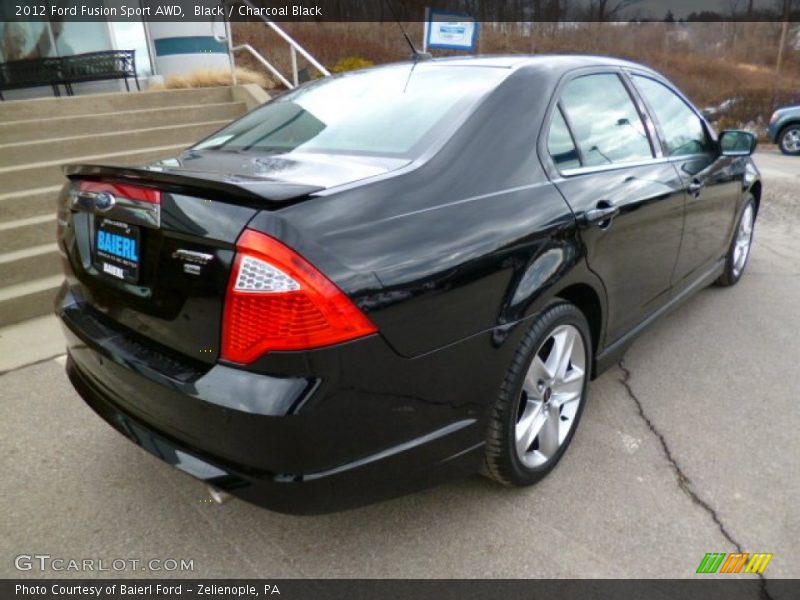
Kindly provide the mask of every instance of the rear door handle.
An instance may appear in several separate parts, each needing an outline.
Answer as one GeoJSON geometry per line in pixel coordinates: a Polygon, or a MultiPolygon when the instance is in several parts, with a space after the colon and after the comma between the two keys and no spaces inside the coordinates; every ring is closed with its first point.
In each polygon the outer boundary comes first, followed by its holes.
{"type": "Polygon", "coordinates": [[[703,189],[705,184],[701,181],[696,179],[691,181],[687,187],[687,193],[697,196],[702,189],[703,189]]]}
{"type": "Polygon", "coordinates": [[[603,228],[608,227],[612,219],[618,215],[620,211],[619,207],[605,202],[600,202],[597,207],[584,212],[580,220],[582,225],[587,227],[593,225],[597,225],[603,228]]]}

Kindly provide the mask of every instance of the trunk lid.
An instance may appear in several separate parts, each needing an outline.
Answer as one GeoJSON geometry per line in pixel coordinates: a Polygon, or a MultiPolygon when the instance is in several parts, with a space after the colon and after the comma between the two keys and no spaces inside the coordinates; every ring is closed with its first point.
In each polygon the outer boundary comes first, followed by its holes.
{"type": "Polygon", "coordinates": [[[165,169],[137,169],[84,165],[66,167],[65,172],[72,182],[64,188],[59,206],[59,243],[65,253],[67,280],[72,296],[88,313],[132,339],[156,344],[167,356],[208,364],[215,363],[219,354],[222,311],[237,238],[259,209],[271,210],[307,198],[322,186],[211,172],[204,173],[165,169]]]}
{"type": "Polygon", "coordinates": [[[165,172],[176,174],[182,173],[198,175],[204,178],[215,177],[227,177],[237,182],[250,181],[291,183],[328,188],[353,182],[387,173],[408,165],[411,161],[407,158],[306,152],[267,153],[259,151],[202,149],[202,141],[197,147],[187,150],[178,158],[160,163],[165,172]]]}

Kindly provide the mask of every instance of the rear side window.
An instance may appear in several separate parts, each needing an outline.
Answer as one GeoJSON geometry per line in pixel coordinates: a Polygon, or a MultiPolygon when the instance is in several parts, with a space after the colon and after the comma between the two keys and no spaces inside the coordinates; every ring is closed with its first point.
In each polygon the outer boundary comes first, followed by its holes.
{"type": "Polygon", "coordinates": [[[648,136],[640,116],[627,90],[617,74],[596,74],[578,77],[567,84],[562,92],[561,103],[570,121],[574,137],[582,152],[586,166],[597,166],[630,162],[649,159],[653,156],[648,136]]]}
{"type": "Polygon", "coordinates": [[[644,76],[634,75],[633,79],[637,88],[649,105],[660,126],[665,139],[667,156],[673,156],[699,154],[704,154],[711,151],[711,143],[707,136],[701,120],[691,108],[676,94],[666,86],[654,80],[644,76]]]}
{"type": "Polygon", "coordinates": [[[551,157],[556,166],[560,169],[568,169],[580,167],[581,164],[577,150],[566,123],[560,110],[556,108],[550,128],[548,139],[548,150],[551,157]]]}

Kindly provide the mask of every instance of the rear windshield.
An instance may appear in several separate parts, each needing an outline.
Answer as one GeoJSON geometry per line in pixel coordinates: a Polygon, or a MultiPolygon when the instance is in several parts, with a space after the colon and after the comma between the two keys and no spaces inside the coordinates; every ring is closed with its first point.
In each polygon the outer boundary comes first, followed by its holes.
{"type": "Polygon", "coordinates": [[[334,153],[414,158],[460,118],[509,73],[507,69],[487,67],[463,67],[403,64],[345,74],[324,79],[286,94],[256,110],[198,144],[195,148],[283,153],[296,152],[334,153]]]}

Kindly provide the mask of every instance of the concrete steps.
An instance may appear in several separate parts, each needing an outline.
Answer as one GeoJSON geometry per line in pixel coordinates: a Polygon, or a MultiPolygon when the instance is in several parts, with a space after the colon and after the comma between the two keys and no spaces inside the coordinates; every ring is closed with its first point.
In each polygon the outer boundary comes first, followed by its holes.
{"type": "Polygon", "coordinates": [[[53,98],[54,97],[19,101],[8,101],[0,104],[0,122],[25,120],[107,113],[119,113],[135,110],[195,105],[206,105],[212,103],[225,103],[233,101],[230,88],[222,87],[203,88],[149,92],[115,93],[53,98]]]}
{"type": "Polygon", "coordinates": [[[6,222],[44,214],[55,214],[57,197],[65,180],[61,180],[55,185],[13,192],[0,193],[0,222],[6,222]]]}
{"type": "MultiPolygon", "coordinates": [[[[9,222],[0,222],[0,248],[7,252],[12,252],[25,249],[39,244],[43,241],[55,241],[55,216],[41,220],[34,218],[9,222]]],[[[42,217],[50,217],[50,215],[42,215],[42,217]]]]}
{"type": "Polygon", "coordinates": [[[31,162],[60,161],[66,156],[79,156],[90,152],[93,155],[118,153],[121,149],[130,150],[180,144],[190,145],[224,126],[228,121],[216,121],[138,129],[120,132],[100,133],[5,144],[0,144],[0,165],[23,166],[31,162]]]}
{"type": "Polygon", "coordinates": [[[58,194],[66,182],[61,167],[70,163],[112,164],[134,166],[173,156],[246,112],[246,102],[234,97],[230,87],[152,92],[104,94],[88,96],[40,99],[0,103],[0,327],[50,313],[54,296],[62,280],[59,251],[55,241],[55,207],[58,194]]]}
{"type": "Polygon", "coordinates": [[[0,168],[0,184],[5,191],[12,192],[25,192],[33,181],[40,185],[49,186],[66,183],[60,167],[66,164],[79,163],[121,165],[128,166],[144,164],[172,156],[177,154],[187,147],[186,143],[181,144],[152,147],[131,151],[110,152],[99,154],[93,154],[66,156],[61,159],[26,164],[19,166],[0,168]]]}
{"type": "Polygon", "coordinates": [[[174,126],[204,122],[231,121],[244,113],[246,109],[244,102],[229,102],[195,106],[180,106],[126,111],[122,121],[117,113],[105,113],[51,118],[44,120],[32,119],[4,122],[0,122],[0,142],[4,144],[94,134],[100,134],[158,127],[174,126]]]}
{"type": "Polygon", "coordinates": [[[53,303],[54,297],[63,280],[62,274],[57,274],[8,286],[0,287],[0,323],[5,325],[44,315],[53,310],[53,303]]]}
{"type": "Polygon", "coordinates": [[[34,246],[15,251],[0,254],[0,279],[4,287],[18,284],[58,274],[60,270],[60,264],[57,244],[53,242],[34,246]]]}

